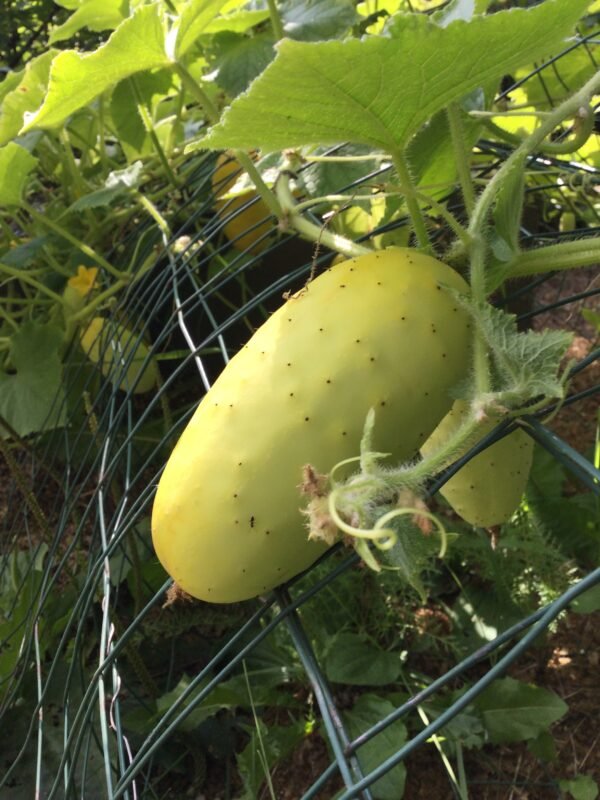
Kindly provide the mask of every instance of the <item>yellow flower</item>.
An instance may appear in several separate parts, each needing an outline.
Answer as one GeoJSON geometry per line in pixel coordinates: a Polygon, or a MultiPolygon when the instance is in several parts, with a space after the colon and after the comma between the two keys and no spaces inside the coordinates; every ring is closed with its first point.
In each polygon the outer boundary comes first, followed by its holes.
{"type": "Polygon", "coordinates": [[[93,288],[98,271],[98,268],[89,268],[82,266],[78,267],[77,275],[68,279],[68,285],[73,288],[84,298],[93,288]]]}

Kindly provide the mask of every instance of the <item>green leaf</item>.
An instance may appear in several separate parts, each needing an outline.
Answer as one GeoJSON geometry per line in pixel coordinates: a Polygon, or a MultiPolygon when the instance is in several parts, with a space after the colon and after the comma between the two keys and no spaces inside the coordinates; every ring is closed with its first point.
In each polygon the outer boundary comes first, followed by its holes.
{"type": "Polygon", "coordinates": [[[498,394],[498,401],[510,408],[517,408],[535,397],[558,398],[564,396],[564,387],[558,376],[561,362],[572,340],[572,333],[559,330],[517,332],[516,316],[485,303],[472,308],[473,315],[491,354],[495,375],[494,391],[498,394]]]}
{"type": "Polygon", "coordinates": [[[0,206],[21,205],[23,192],[29,174],[39,161],[22,147],[13,142],[9,142],[6,146],[0,148],[0,206]]]}
{"type": "Polygon", "coordinates": [[[600,584],[591,588],[575,599],[571,605],[571,609],[577,613],[583,614],[592,613],[600,610],[600,584]]]}
{"type": "Polygon", "coordinates": [[[147,109],[152,118],[155,108],[161,100],[167,96],[173,85],[173,73],[168,67],[151,72],[139,74],[119,82],[112,92],[110,102],[110,112],[115,129],[121,144],[129,160],[145,155],[152,151],[152,145],[143,121],[138,109],[138,103],[142,103],[147,109]]]}
{"type": "Polygon", "coordinates": [[[506,11],[441,28],[422,15],[398,15],[390,25],[389,36],[337,42],[301,43],[286,39],[279,42],[277,58],[252,85],[247,93],[237,98],[201,144],[208,148],[257,147],[269,151],[311,144],[334,144],[346,140],[365,143],[388,151],[403,147],[424,123],[446,105],[518,66],[548,54],[567,36],[586,6],[585,0],[548,0],[537,7],[506,11]]]}
{"type": "MultiPolygon", "coordinates": [[[[372,739],[358,749],[357,755],[364,773],[369,773],[387,759],[396,753],[406,740],[407,732],[402,721],[395,721],[372,739]]],[[[351,710],[343,715],[350,739],[354,739],[371,728],[375,724],[394,711],[394,706],[390,701],[373,694],[365,694],[360,697],[351,710]]],[[[371,786],[372,793],[374,800],[399,800],[403,797],[406,772],[406,768],[402,763],[393,768],[371,786]]]]}
{"type": "Polygon", "coordinates": [[[290,754],[304,737],[304,723],[300,720],[286,726],[266,725],[262,720],[256,719],[256,726],[251,729],[251,736],[249,742],[242,752],[237,755],[237,766],[243,781],[246,792],[240,800],[254,800],[260,796],[260,789],[266,779],[278,762],[290,754]]]}
{"type": "MultiPolygon", "coordinates": [[[[506,177],[498,194],[493,212],[494,225],[493,230],[492,249],[499,262],[510,262],[519,252],[519,237],[524,196],[525,174],[523,167],[525,162],[525,156],[517,161],[506,177]]],[[[495,274],[495,283],[487,288],[490,292],[501,283],[505,276],[500,269],[500,274],[495,274]]]]}
{"type": "Polygon", "coordinates": [[[116,198],[131,194],[131,190],[137,187],[142,177],[143,166],[141,161],[136,161],[126,169],[113,171],[107,177],[104,187],[85,195],[74,202],[66,211],[71,213],[80,211],[84,209],[109,206],[116,198]]]}
{"type": "MultiPolygon", "coordinates": [[[[407,149],[407,159],[418,187],[432,198],[439,199],[446,196],[455,183],[457,178],[456,161],[447,115],[444,111],[437,113],[411,140],[407,149]]],[[[464,146],[466,151],[470,150],[477,141],[481,128],[481,123],[465,115],[463,121],[464,146]]]]}
{"type": "Polygon", "coordinates": [[[5,96],[0,109],[0,146],[5,144],[16,136],[23,125],[25,113],[34,111],[41,104],[46,93],[50,68],[52,60],[59,51],[51,49],[29,62],[11,91],[5,96]]]}
{"type": "Polygon", "coordinates": [[[282,20],[285,36],[295,40],[308,41],[330,40],[336,38],[342,38],[347,35],[352,27],[360,19],[354,7],[353,3],[348,0],[287,0],[280,5],[279,10],[282,20]]]}
{"type": "Polygon", "coordinates": [[[398,535],[396,543],[388,550],[378,553],[387,566],[398,570],[400,577],[407,581],[420,596],[424,603],[427,596],[421,577],[424,570],[429,567],[439,551],[439,539],[434,536],[425,536],[419,528],[413,524],[408,516],[402,516],[392,524],[398,535]]]}
{"type": "Polygon", "coordinates": [[[64,423],[62,379],[62,368],[59,354],[62,343],[62,331],[56,326],[49,324],[43,325],[27,321],[11,338],[11,361],[16,371],[15,374],[0,373],[0,413],[20,436],[57,427],[64,423]]]}
{"type": "Polygon", "coordinates": [[[592,777],[587,775],[578,775],[571,779],[560,780],[559,785],[562,790],[569,793],[575,800],[596,800],[599,794],[599,790],[598,785],[592,777]]]}
{"type": "Polygon", "coordinates": [[[165,52],[163,22],[158,4],[139,7],[133,15],[122,22],[104,45],[90,54],[82,54],[73,50],[62,51],[54,60],[51,67],[48,91],[44,102],[39,110],[29,118],[21,133],[36,128],[51,128],[62,124],[72,114],[85,106],[105,91],[123,79],[138,72],[167,65],[169,61],[165,52]]]}
{"type": "Polygon", "coordinates": [[[481,714],[492,743],[515,742],[537,738],[541,732],[545,731],[568,711],[568,705],[552,691],[517,681],[511,678],[505,678],[496,681],[472,703],[481,714]]]}
{"type": "Polygon", "coordinates": [[[233,98],[247,89],[249,85],[257,76],[261,74],[274,57],[274,40],[270,34],[258,34],[252,37],[226,32],[214,36],[213,45],[215,57],[210,66],[216,71],[216,83],[233,98]]]}
{"type": "Polygon", "coordinates": [[[216,17],[204,27],[204,34],[214,34],[226,31],[234,33],[244,33],[249,29],[258,25],[269,19],[269,12],[267,8],[263,10],[241,10],[234,13],[216,17]]]}
{"type": "Polygon", "coordinates": [[[10,679],[21,657],[21,645],[32,637],[35,618],[32,610],[35,606],[43,576],[43,558],[48,548],[44,546],[43,550],[33,556],[24,552],[11,552],[7,555],[0,584],[0,644],[0,699],[10,685],[10,679]]]}
{"type": "Polygon", "coordinates": [[[4,98],[18,86],[23,77],[25,69],[15,71],[6,73],[5,77],[0,83],[0,106],[4,100],[4,98]]]}
{"type": "Polygon", "coordinates": [[[27,266],[42,253],[44,248],[49,242],[49,238],[46,234],[34,238],[8,250],[0,256],[0,261],[5,264],[12,266],[21,268],[27,266]]]}
{"type": "Polygon", "coordinates": [[[600,313],[596,312],[591,309],[582,309],[581,313],[584,318],[587,322],[595,327],[597,332],[600,333],[600,313]]]}
{"type": "Polygon", "coordinates": [[[399,676],[401,669],[401,660],[399,654],[385,651],[374,645],[363,640],[358,634],[342,632],[336,636],[326,657],[324,666],[327,677],[332,682],[366,686],[382,686],[394,682],[399,676]]]}
{"type": "Polygon", "coordinates": [[[86,28],[91,31],[98,32],[116,28],[127,17],[129,4],[127,0],[86,0],[63,24],[53,28],[49,37],[50,44],[70,38],[82,28],[86,28]]]}
{"type": "MultiPolygon", "coordinates": [[[[378,164],[377,160],[366,160],[364,161],[337,161],[315,162],[302,171],[302,180],[310,195],[317,197],[329,194],[339,193],[341,188],[361,180],[368,174],[376,169],[378,164]]],[[[373,150],[363,145],[354,145],[350,144],[336,151],[336,156],[346,157],[351,156],[366,156],[373,150]]],[[[328,148],[315,148],[309,155],[322,156],[328,152],[328,148]]]]}
{"type": "Polygon", "coordinates": [[[214,19],[217,13],[225,4],[227,0],[190,0],[184,5],[180,14],[174,50],[175,57],[180,58],[195,44],[199,36],[205,32],[207,28],[214,19]]]}
{"type": "Polygon", "coordinates": [[[536,738],[528,741],[528,748],[533,755],[542,760],[548,762],[555,761],[557,753],[555,740],[548,731],[542,731],[536,738]]]}
{"type": "MultiPolygon", "coordinates": [[[[486,732],[483,726],[481,715],[474,710],[472,705],[458,713],[444,725],[441,734],[450,753],[454,755],[458,746],[468,749],[480,748],[486,744],[486,732]]],[[[463,693],[463,689],[450,693],[446,693],[426,701],[423,705],[426,713],[432,720],[436,719],[452,705],[463,693]]]]}

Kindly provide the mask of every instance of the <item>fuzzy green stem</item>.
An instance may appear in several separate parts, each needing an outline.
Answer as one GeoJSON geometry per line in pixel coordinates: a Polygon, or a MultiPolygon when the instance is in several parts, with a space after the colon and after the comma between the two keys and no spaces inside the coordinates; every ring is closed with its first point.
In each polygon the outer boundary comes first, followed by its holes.
{"type": "Polygon", "coordinates": [[[26,271],[14,268],[0,262],[0,273],[3,273],[14,279],[24,282],[36,289],[36,291],[47,296],[62,305],[63,299],[61,296],[50,289],[33,277],[26,271]]]}
{"type": "MultiPolygon", "coordinates": [[[[258,193],[264,201],[271,212],[280,219],[281,211],[276,198],[266,185],[248,154],[240,150],[235,150],[234,154],[236,159],[252,180],[258,193]]],[[[216,124],[219,119],[219,111],[202,88],[182,65],[175,63],[174,68],[180,76],[184,84],[196,98],[205,112],[211,124],[216,124]]]]}
{"type": "Polygon", "coordinates": [[[400,183],[401,188],[404,193],[407,206],[414,228],[415,233],[419,247],[423,252],[432,254],[433,250],[426,227],[425,220],[418,202],[415,195],[413,182],[407,162],[403,153],[400,149],[396,149],[391,155],[400,183]]]}
{"type": "Polygon", "coordinates": [[[87,190],[80,173],[79,169],[76,164],[68,134],[66,129],[61,129],[59,133],[59,140],[62,146],[61,150],[63,158],[63,162],[66,173],[70,176],[70,181],[75,190],[72,194],[76,199],[86,194],[87,190]]]}
{"type": "Polygon", "coordinates": [[[474,437],[481,423],[471,412],[465,417],[461,423],[444,441],[440,447],[409,468],[398,472],[398,477],[410,478],[411,485],[417,484],[446,467],[462,453],[470,440],[474,437]]]}
{"type": "MultiPolygon", "coordinates": [[[[485,302],[486,296],[485,262],[486,248],[483,235],[472,240],[470,256],[470,276],[471,294],[473,302],[478,304],[485,302]]],[[[488,392],[490,382],[489,359],[487,347],[481,332],[475,326],[473,342],[473,360],[475,389],[477,394],[482,394],[488,392]]]]}
{"type": "Polygon", "coordinates": [[[248,175],[253,182],[258,193],[269,209],[279,220],[282,216],[282,209],[278,200],[274,193],[268,188],[254,164],[250,156],[245,152],[241,150],[234,150],[233,153],[236,159],[248,175]]]}
{"type": "Polygon", "coordinates": [[[544,141],[564,119],[578,114],[581,109],[587,109],[591,97],[600,90],[600,72],[598,72],[576,93],[562,103],[552,112],[548,116],[534,132],[517,147],[489,182],[477,201],[468,229],[474,238],[483,236],[489,213],[502,186],[513,168],[518,168],[521,161],[527,156],[537,151],[544,141]]]}
{"type": "Polygon", "coordinates": [[[12,313],[11,315],[0,303],[0,319],[2,319],[8,324],[12,327],[15,332],[19,332],[19,326],[15,320],[12,313]]]}
{"type": "Polygon", "coordinates": [[[475,193],[470,168],[468,154],[465,147],[465,134],[460,109],[457,103],[451,103],[446,110],[454,152],[456,165],[466,210],[469,216],[471,215],[475,204],[475,193]]]}
{"type": "Polygon", "coordinates": [[[105,115],[105,99],[104,95],[100,95],[98,102],[98,132],[99,154],[100,161],[104,175],[109,172],[109,167],[108,156],[106,146],[105,115]]]}
{"type": "Polygon", "coordinates": [[[157,136],[152,119],[141,96],[134,75],[130,79],[136,106],[142,120],[143,125],[151,140],[156,153],[162,165],[169,180],[176,190],[181,189],[180,184],[172,169],[162,146],[157,136]]]}
{"type": "Polygon", "coordinates": [[[105,259],[92,248],[76,238],[72,234],[50,218],[38,212],[28,204],[24,204],[25,209],[36,221],[49,228],[66,240],[114,277],[120,279],[124,277],[123,273],[116,269],[105,259]]]}
{"type": "Polygon", "coordinates": [[[551,271],[565,270],[580,267],[597,265],[600,261],[600,240],[595,238],[587,238],[578,240],[563,242],[522,252],[507,273],[507,278],[516,278],[540,274],[551,271]]]}
{"type": "Polygon", "coordinates": [[[276,0],[267,0],[267,2],[273,33],[277,42],[285,36],[282,21],[276,5],[276,0]]]}
{"type": "Polygon", "coordinates": [[[168,223],[166,221],[152,202],[144,195],[140,192],[136,192],[136,198],[140,204],[150,215],[156,222],[163,234],[170,237],[171,233],[168,223]]]}
{"type": "Polygon", "coordinates": [[[370,154],[351,156],[339,156],[311,155],[303,156],[301,159],[307,163],[334,163],[380,161],[389,161],[390,157],[388,153],[382,153],[378,154],[372,153],[368,153],[370,154]]]}
{"type": "MultiPolygon", "coordinates": [[[[538,151],[550,155],[560,155],[571,154],[582,147],[593,133],[595,117],[592,109],[588,107],[579,108],[575,115],[573,129],[573,136],[561,141],[544,141],[540,143],[538,151]]],[[[484,118],[484,123],[495,135],[513,145],[520,146],[525,140],[518,135],[503,129],[488,118],[484,118]]]]}
{"type": "Polygon", "coordinates": [[[277,198],[282,210],[282,218],[302,236],[311,242],[323,244],[333,250],[351,258],[372,253],[372,250],[354,242],[341,235],[332,232],[323,226],[318,226],[305,218],[295,210],[295,201],[289,186],[289,174],[283,172],[279,177],[275,187],[277,198]]]}
{"type": "Polygon", "coordinates": [[[98,295],[90,302],[85,305],[84,308],[69,317],[69,322],[77,322],[86,319],[97,308],[108,299],[122,290],[130,282],[127,280],[118,280],[106,290],[98,295]]]}
{"type": "Polygon", "coordinates": [[[219,111],[211,99],[204,90],[192,76],[185,67],[178,63],[174,63],[173,67],[181,79],[183,84],[197,100],[205,113],[208,120],[211,124],[216,124],[219,119],[219,111]]]}
{"type": "Polygon", "coordinates": [[[415,196],[443,218],[451,229],[467,248],[471,248],[472,240],[467,230],[443,204],[436,201],[426,194],[419,191],[415,191],[415,196]]]}

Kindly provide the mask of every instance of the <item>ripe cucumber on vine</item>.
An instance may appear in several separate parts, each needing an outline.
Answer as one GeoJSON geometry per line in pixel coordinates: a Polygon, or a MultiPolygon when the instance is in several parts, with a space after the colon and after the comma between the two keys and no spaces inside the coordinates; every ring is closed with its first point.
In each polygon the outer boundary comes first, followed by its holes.
{"type": "MultiPolygon", "coordinates": [[[[528,158],[552,145],[551,136],[565,120],[573,120],[573,136],[561,142],[560,153],[579,148],[593,131],[591,100],[600,89],[600,75],[594,75],[583,87],[542,118],[537,128],[519,141],[480,192],[472,179],[469,140],[464,134],[465,115],[455,98],[444,107],[463,204],[460,218],[414,183],[407,151],[409,139],[376,156],[387,159],[396,176],[383,187],[386,197],[401,197],[413,237],[412,249],[378,249],[353,241],[308,217],[306,210],[354,202],[356,195],[329,195],[297,201],[290,182],[298,178],[298,164],[310,159],[310,150],[286,149],[280,175],[271,193],[248,153],[235,149],[236,159],[246,168],[263,203],[279,218],[279,226],[349,259],[310,281],[260,328],[211,389],[178,444],[159,487],[153,518],[154,546],[167,569],[192,595],[226,602],[259,594],[300,572],[316,559],[322,547],[339,539],[352,544],[370,568],[395,568],[421,593],[419,572],[433,553],[444,551],[448,538],[443,524],[426,508],[427,485],[495,426],[510,421],[513,434],[485,449],[447,484],[444,494],[460,516],[473,525],[492,526],[509,520],[520,500],[530,468],[532,441],[527,434],[527,416],[565,397],[566,378],[563,362],[572,337],[565,331],[518,332],[515,316],[493,305],[488,298],[510,279],[597,263],[600,253],[598,240],[566,242],[523,252],[518,242],[528,158]],[[440,374],[448,353],[429,348],[427,335],[436,336],[450,318],[450,341],[469,331],[453,381],[440,385],[444,408],[425,419],[431,373],[440,374]],[[397,271],[388,296],[377,299],[378,265],[391,262],[397,271]],[[452,239],[438,255],[430,238],[431,216],[441,220],[452,239]],[[253,448],[233,448],[231,429],[236,443],[251,440],[263,457],[247,479],[240,474],[253,448]],[[434,286],[420,286],[415,263],[426,273],[433,255],[439,258],[434,286]],[[506,466],[502,491],[490,504],[491,481],[500,463],[506,466]],[[220,550],[208,530],[221,533],[241,557],[239,562],[220,550]],[[207,486],[213,499],[209,515],[199,520],[196,511],[207,486]],[[362,386],[351,408],[346,406],[350,373],[362,386]],[[369,363],[357,359],[352,343],[370,345],[369,363]],[[419,311],[407,339],[401,329],[410,309],[419,311]],[[422,544],[435,529],[441,537],[434,550],[422,544]],[[291,409],[299,396],[307,410],[296,419],[291,409]],[[297,328],[288,328],[301,308],[310,309],[297,328]],[[394,324],[384,325],[390,302],[395,309],[394,324]],[[289,382],[301,363],[302,383],[289,382]],[[456,285],[461,273],[468,279],[468,287],[456,285]],[[195,477],[185,480],[191,462],[195,477]],[[249,390],[250,377],[261,390],[249,390]],[[308,519],[304,531],[299,512],[308,519]]],[[[200,142],[210,148],[227,141],[227,119],[221,129],[200,142]]],[[[232,135],[228,146],[239,145],[240,137],[232,135]]],[[[252,90],[239,104],[251,102],[252,90]]]]}

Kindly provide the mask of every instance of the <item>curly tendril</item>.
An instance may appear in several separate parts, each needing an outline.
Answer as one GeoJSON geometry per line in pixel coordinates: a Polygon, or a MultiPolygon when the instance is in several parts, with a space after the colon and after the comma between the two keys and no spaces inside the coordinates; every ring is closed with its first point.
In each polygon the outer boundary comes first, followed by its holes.
{"type": "Polygon", "coordinates": [[[348,523],[341,517],[336,507],[336,502],[340,493],[340,489],[333,489],[328,498],[328,508],[330,516],[339,530],[357,540],[356,549],[366,562],[373,568],[377,570],[381,568],[371,554],[365,555],[368,550],[365,540],[370,540],[380,551],[387,551],[393,548],[398,540],[398,534],[393,528],[385,527],[391,520],[404,516],[423,517],[431,521],[435,526],[440,537],[440,549],[438,553],[438,558],[443,558],[447,550],[448,535],[445,527],[438,517],[427,510],[414,507],[405,507],[391,510],[380,517],[371,528],[359,528],[348,523]]]}

